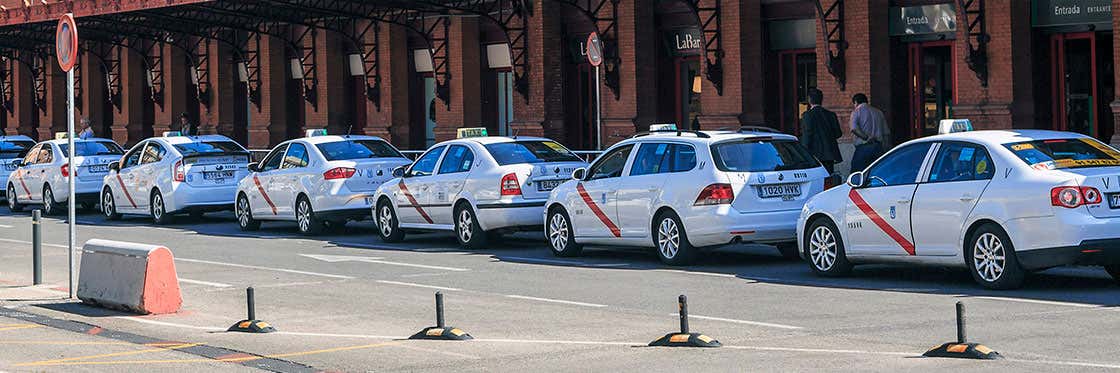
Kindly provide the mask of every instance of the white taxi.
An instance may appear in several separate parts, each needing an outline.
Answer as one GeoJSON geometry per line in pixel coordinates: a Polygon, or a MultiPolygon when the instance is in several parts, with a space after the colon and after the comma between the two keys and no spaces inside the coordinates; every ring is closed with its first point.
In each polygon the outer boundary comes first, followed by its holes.
{"type": "Polygon", "coordinates": [[[8,203],[11,211],[20,211],[25,205],[40,204],[43,215],[59,214],[65,211],[60,206],[69,200],[69,172],[75,171],[75,200],[87,209],[96,205],[102,177],[107,174],[111,163],[119,160],[123,151],[121,147],[110,139],[92,138],[74,140],[76,168],[68,164],[69,146],[64,134],[56,135],[56,139],[38,143],[28,151],[18,167],[9,175],[7,186],[8,203]]]}
{"type": "Polygon", "coordinates": [[[1020,286],[1028,272],[1074,263],[1103,265],[1114,278],[1120,278],[1120,152],[1090,137],[1073,133],[1037,130],[959,132],[905,142],[877,160],[867,170],[851,174],[846,185],[818,194],[803,208],[797,228],[803,255],[814,272],[828,276],[847,274],[856,263],[896,263],[945,266],[967,268],[976,282],[987,288],[1008,289],[1020,286]]]}
{"type": "Polygon", "coordinates": [[[748,128],[742,131],[678,131],[672,126],[622,141],[612,146],[587,169],[576,170],[572,180],[561,185],[550,194],[545,217],[546,233],[552,253],[559,256],[580,255],[583,245],[654,247],[663,263],[673,265],[689,264],[696,258],[699,248],[742,242],[776,244],[783,255],[796,257],[795,232],[797,215],[809,197],[825,189],[829,176],[820,163],[792,136],[761,128],[748,128]]]}
{"type": "Polygon", "coordinates": [[[110,164],[110,173],[103,178],[100,195],[103,215],[110,220],[120,219],[121,214],[135,214],[151,216],[156,224],[169,224],[172,215],[185,212],[197,217],[208,211],[228,210],[233,209],[238,182],[248,174],[247,167],[250,155],[246,149],[229,138],[219,135],[182,136],[177,132],[170,132],[161,137],[149,138],[135,145],[116,163],[110,164]]]}
{"type": "Polygon", "coordinates": [[[235,211],[241,230],[257,230],[262,220],[295,221],[302,234],[317,234],[327,222],[332,228],[341,228],[349,220],[369,219],[375,189],[392,177],[393,169],[411,163],[405,156],[382,138],[370,136],[327,136],[324,131],[309,131],[308,137],[287,141],[278,145],[258,164],[250,164],[250,175],[239,183],[235,211]]]}
{"type": "Polygon", "coordinates": [[[373,212],[380,237],[388,243],[402,240],[406,230],[431,230],[454,231],[461,246],[472,249],[483,247],[491,237],[504,231],[539,229],[541,225],[541,213],[551,190],[569,178],[575,169],[586,166],[585,162],[565,147],[550,139],[535,137],[486,137],[484,129],[460,129],[460,136],[472,131],[482,136],[456,139],[435,144],[407,169],[400,168],[394,172],[395,179],[385,183],[376,191],[377,203],[373,212]]]}
{"type": "MultiPolygon", "coordinates": [[[[29,137],[21,135],[14,135],[12,136],[0,136],[0,186],[7,186],[9,175],[19,167],[29,149],[35,145],[35,141],[29,137]]],[[[7,192],[0,196],[7,200],[7,192]]]]}

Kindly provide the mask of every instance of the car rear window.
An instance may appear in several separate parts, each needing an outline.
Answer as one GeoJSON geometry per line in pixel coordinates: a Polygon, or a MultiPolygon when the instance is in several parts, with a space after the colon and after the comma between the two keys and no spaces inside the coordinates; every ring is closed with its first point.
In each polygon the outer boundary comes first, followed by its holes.
{"type": "Polygon", "coordinates": [[[581,159],[565,147],[553,141],[516,141],[488,144],[484,146],[494,159],[501,165],[528,163],[559,162],[581,162],[581,159]]]}
{"type": "Polygon", "coordinates": [[[798,142],[791,140],[761,140],[748,138],[740,141],[718,143],[711,146],[715,164],[719,170],[727,172],[756,172],[806,169],[820,166],[819,162],[798,142]]]}
{"type": "Polygon", "coordinates": [[[1120,166],[1120,152],[1094,139],[1082,138],[1072,138],[1068,139],[1058,139],[1030,141],[1004,144],[1004,146],[1032,168],[1043,170],[1095,167],[1120,166]]]}
{"type": "MultiPolygon", "coordinates": [[[[83,141],[81,142],[75,142],[75,148],[77,149],[76,156],[117,155],[122,155],[124,152],[122,148],[115,143],[107,141],[83,141]]],[[[64,143],[59,145],[64,158],[69,156],[69,144],[64,143]]]]}
{"type": "Polygon", "coordinates": [[[35,144],[29,141],[0,141],[0,159],[19,158],[30,148],[35,144]]]}
{"type": "Polygon", "coordinates": [[[200,141],[191,143],[175,144],[174,146],[183,156],[202,155],[241,154],[248,152],[239,145],[230,141],[200,141]]]}
{"type": "Polygon", "coordinates": [[[404,157],[400,152],[385,141],[375,140],[346,140],[333,142],[316,144],[316,146],[328,161],[392,157],[404,157]]]}

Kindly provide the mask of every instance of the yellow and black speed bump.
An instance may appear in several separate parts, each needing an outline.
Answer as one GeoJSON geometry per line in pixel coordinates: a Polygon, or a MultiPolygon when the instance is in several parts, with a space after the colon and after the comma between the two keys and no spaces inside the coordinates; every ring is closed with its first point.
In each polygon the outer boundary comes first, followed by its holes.
{"type": "Polygon", "coordinates": [[[979,343],[965,343],[949,342],[935,347],[922,355],[928,357],[954,358],[975,359],[983,359],[988,360],[999,359],[1003,358],[999,353],[979,343]]]}
{"type": "Polygon", "coordinates": [[[721,345],[719,341],[700,333],[670,333],[650,343],[649,346],[668,347],[720,347],[721,345]]]}
{"type": "Polygon", "coordinates": [[[227,331],[234,332],[259,333],[266,333],[275,332],[276,329],[266,322],[258,320],[243,320],[231,326],[227,331]]]}
{"type": "Polygon", "coordinates": [[[411,339],[436,340],[468,340],[473,339],[473,337],[460,329],[452,327],[440,327],[439,326],[426,328],[408,338],[411,339]]]}

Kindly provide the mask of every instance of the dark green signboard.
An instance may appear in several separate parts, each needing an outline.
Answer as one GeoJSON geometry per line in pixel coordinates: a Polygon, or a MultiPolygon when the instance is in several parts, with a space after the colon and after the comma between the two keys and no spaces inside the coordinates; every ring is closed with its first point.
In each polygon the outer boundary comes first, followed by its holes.
{"type": "Polygon", "coordinates": [[[917,35],[947,33],[955,33],[957,26],[957,13],[954,5],[950,3],[939,4],[920,6],[894,7],[889,8],[889,32],[891,36],[917,35]]]}
{"type": "Polygon", "coordinates": [[[1098,29],[1112,29],[1112,15],[1111,0],[1033,0],[1032,13],[1032,22],[1035,27],[1066,26],[1073,25],[1098,25],[1098,29]]]}

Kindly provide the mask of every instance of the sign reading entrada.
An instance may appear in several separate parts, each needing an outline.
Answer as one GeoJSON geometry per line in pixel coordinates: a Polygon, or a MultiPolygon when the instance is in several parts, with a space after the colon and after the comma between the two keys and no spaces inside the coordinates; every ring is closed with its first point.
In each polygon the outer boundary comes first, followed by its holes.
{"type": "Polygon", "coordinates": [[[1112,17],[1112,5],[1110,0],[1033,0],[1032,7],[1033,25],[1037,27],[1078,25],[1086,25],[1091,24],[1098,25],[1098,29],[1111,29],[1112,17]]]}
{"type": "Polygon", "coordinates": [[[932,5],[897,7],[889,7],[889,27],[890,35],[898,36],[903,35],[913,35],[951,33],[956,31],[957,14],[954,4],[936,4],[932,5]]]}

